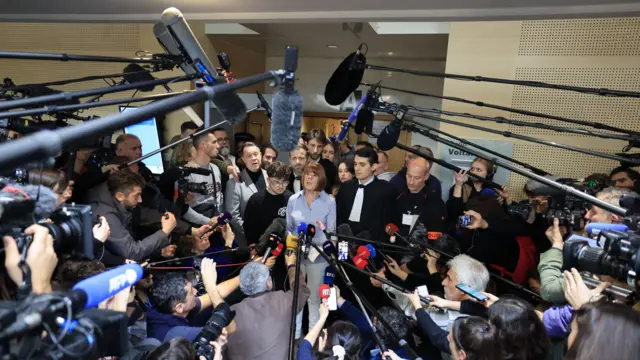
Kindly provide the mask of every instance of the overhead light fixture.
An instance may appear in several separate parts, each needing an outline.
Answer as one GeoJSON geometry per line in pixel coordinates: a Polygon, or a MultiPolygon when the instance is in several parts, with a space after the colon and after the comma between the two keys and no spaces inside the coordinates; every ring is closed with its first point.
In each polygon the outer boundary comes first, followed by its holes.
{"type": "Polygon", "coordinates": [[[327,45],[327,49],[328,48],[334,49],[340,47],[337,45],[327,45]]]}
{"type": "Polygon", "coordinates": [[[388,52],[387,55],[389,56],[393,56],[394,52],[388,52]]]}

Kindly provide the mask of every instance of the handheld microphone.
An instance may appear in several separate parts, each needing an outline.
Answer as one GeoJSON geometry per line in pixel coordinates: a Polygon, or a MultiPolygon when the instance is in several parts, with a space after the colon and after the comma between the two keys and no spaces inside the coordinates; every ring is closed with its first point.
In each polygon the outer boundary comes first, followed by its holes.
{"type": "Polygon", "coordinates": [[[354,237],[353,232],[349,225],[345,223],[341,224],[337,227],[337,232],[338,234],[347,236],[354,237]]]}
{"type": "Polygon", "coordinates": [[[323,283],[326,284],[330,286],[334,284],[335,282],[336,273],[335,272],[331,266],[327,266],[325,269],[325,273],[323,279],[323,283]]]}
{"type": "Polygon", "coordinates": [[[281,238],[285,236],[286,228],[286,219],[282,218],[275,218],[265,231],[260,237],[258,241],[258,244],[261,249],[264,249],[271,234],[274,233],[280,235],[281,238]]]}
{"type": "MultiPolygon", "coordinates": [[[[182,56],[184,60],[180,65],[181,69],[187,74],[199,73],[208,85],[216,85],[217,70],[212,64],[185,20],[183,14],[177,9],[172,7],[167,9],[162,13],[161,21],[168,33],[167,35],[157,23],[154,27],[154,33],[161,44],[170,54],[177,56],[182,56]],[[167,41],[169,36],[173,41],[167,41]]],[[[245,119],[247,110],[245,105],[236,92],[222,92],[216,94],[212,101],[224,117],[233,124],[245,119]]]]}
{"type": "Polygon", "coordinates": [[[287,253],[289,254],[294,253],[297,249],[299,238],[293,235],[288,235],[286,239],[286,243],[287,253]]]}
{"type": "Polygon", "coordinates": [[[372,258],[374,258],[378,255],[376,254],[380,254],[386,261],[391,262],[391,259],[381,251],[376,251],[376,250],[372,244],[367,244],[366,246],[368,250],[369,250],[371,255],[369,256],[372,258]]]}
{"type": "Polygon", "coordinates": [[[342,141],[347,136],[349,127],[353,124],[357,117],[360,111],[367,101],[369,97],[369,92],[362,97],[362,98],[355,108],[353,110],[347,119],[347,123],[343,125],[342,129],[337,138],[338,141],[342,141]]]}
{"type": "MultiPolygon", "coordinates": [[[[358,256],[364,260],[372,259],[375,255],[375,249],[372,257],[372,254],[367,246],[362,246],[362,245],[358,247],[357,252],[357,256],[358,256]]],[[[370,264],[373,271],[373,272],[377,272],[377,267],[376,267],[374,262],[372,262],[368,264],[370,264]]]]}
{"type": "Polygon", "coordinates": [[[284,248],[284,245],[281,241],[271,253],[272,256],[277,258],[282,252],[284,248]]]}
{"type": "Polygon", "coordinates": [[[322,284],[319,288],[319,295],[322,300],[325,301],[329,298],[331,291],[331,290],[330,286],[326,284],[322,284]]]}
{"type": "Polygon", "coordinates": [[[395,242],[395,237],[399,238],[409,245],[409,247],[415,249],[420,247],[415,243],[411,242],[405,237],[399,234],[398,235],[399,228],[394,224],[390,223],[385,226],[385,232],[389,235],[391,239],[390,240],[392,243],[395,242]]]}
{"type": "Polygon", "coordinates": [[[297,230],[298,235],[299,234],[298,238],[305,236],[306,234],[307,228],[307,224],[304,222],[302,222],[298,225],[297,230]]]}
{"type": "Polygon", "coordinates": [[[278,234],[272,233],[269,238],[269,239],[267,243],[267,247],[265,250],[263,257],[263,263],[265,263],[268,257],[272,250],[272,249],[276,248],[279,243],[281,242],[281,238],[278,234]]]}
{"type": "Polygon", "coordinates": [[[308,224],[306,230],[306,235],[308,239],[310,239],[314,238],[316,233],[316,229],[314,225],[312,224],[308,224]]]}
{"type": "Polygon", "coordinates": [[[409,109],[403,105],[398,107],[394,118],[391,123],[386,126],[378,136],[377,143],[378,147],[383,151],[387,151],[393,149],[397,143],[399,139],[402,125],[404,117],[409,109]]]}
{"type": "Polygon", "coordinates": [[[137,283],[143,276],[143,268],[137,263],[123,265],[81,281],[73,286],[73,290],[81,290],[85,292],[87,296],[87,300],[84,308],[87,309],[97,307],[101,302],[106,300],[115,295],[122,290],[137,283]]]}
{"type": "Polygon", "coordinates": [[[266,100],[262,94],[258,91],[256,91],[257,96],[260,103],[260,105],[265,111],[267,117],[271,120],[272,118],[272,111],[271,107],[266,100]]]}
{"type": "Polygon", "coordinates": [[[368,265],[368,261],[362,258],[361,256],[357,255],[352,258],[354,264],[358,269],[363,270],[368,265]]]}
{"type": "Polygon", "coordinates": [[[337,250],[334,245],[330,240],[328,240],[323,243],[323,249],[324,253],[331,257],[333,260],[337,260],[337,250]]]}
{"type": "Polygon", "coordinates": [[[598,223],[588,223],[586,227],[587,232],[591,235],[598,235],[601,231],[606,230],[613,230],[622,232],[626,232],[628,230],[628,226],[624,224],[618,224],[598,223]]]}
{"type": "MultiPolygon", "coordinates": [[[[295,150],[298,144],[298,139],[301,133],[302,125],[303,98],[298,91],[293,88],[293,78],[285,81],[285,85],[280,87],[272,99],[273,113],[272,111],[271,136],[271,142],[278,151],[289,152],[295,150]]],[[[294,73],[297,67],[298,48],[287,45],[285,56],[285,69],[294,73]]]]}

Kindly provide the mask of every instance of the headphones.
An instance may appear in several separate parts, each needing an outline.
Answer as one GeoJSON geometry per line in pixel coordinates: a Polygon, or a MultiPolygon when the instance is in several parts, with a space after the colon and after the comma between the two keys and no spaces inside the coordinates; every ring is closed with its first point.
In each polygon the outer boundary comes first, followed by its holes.
{"type": "Polygon", "coordinates": [[[476,158],[479,160],[481,159],[487,161],[491,163],[491,165],[487,170],[487,174],[485,179],[489,181],[492,181],[494,176],[496,173],[498,169],[498,167],[495,163],[495,158],[490,160],[491,159],[479,158],[480,157],[476,158]]]}

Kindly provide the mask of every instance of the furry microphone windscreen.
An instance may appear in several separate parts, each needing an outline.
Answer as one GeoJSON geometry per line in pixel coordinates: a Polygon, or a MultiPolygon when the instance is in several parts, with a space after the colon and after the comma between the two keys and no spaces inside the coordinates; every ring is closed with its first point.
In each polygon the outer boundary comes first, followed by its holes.
{"type": "Polygon", "coordinates": [[[272,102],[272,107],[271,142],[278,151],[289,152],[296,149],[301,132],[302,124],[303,98],[297,90],[292,91],[278,91],[274,96],[272,102]]]}

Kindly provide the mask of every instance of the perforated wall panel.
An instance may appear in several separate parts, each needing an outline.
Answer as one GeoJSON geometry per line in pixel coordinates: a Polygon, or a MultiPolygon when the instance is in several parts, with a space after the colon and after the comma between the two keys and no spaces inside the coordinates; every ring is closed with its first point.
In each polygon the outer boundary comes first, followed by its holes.
{"type": "Polygon", "coordinates": [[[6,51],[33,51],[62,53],[66,52],[81,53],[93,53],[98,52],[105,54],[116,52],[115,56],[124,56],[123,52],[133,57],[136,51],[141,50],[140,45],[140,24],[84,24],[26,23],[0,23],[0,31],[3,35],[0,39],[0,48],[6,51]]]}
{"type": "MultiPolygon", "coordinates": [[[[599,96],[567,91],[515,86],[513,90],[512,102],[511,106],[515,108],[605,124],[627,129],[638,130],[640,118],[640,101],[636,99],[599,96]]],[[[541,68],[517,67],[515,79],[540,81],[557,84],[623,90],[640,91],[640,68],[541,68]]],[[[544,119],[517,114],[509,114],[510,118],[523,121],[536,122],[566,127],[584,128],[584,126],[558,121],[544,119]]],[[[509,131],[530,135],[543,135],[558,134],[553,131],[521,127],[510,125],[509,131]]],[[[571,136],[586,137],[581,135],[568,134],[562,136],[571,136]]]]}
{"type": "Polygon", "coordinates": [[[520,44],[517,55],[524,56],[640,56],[640,18],[613,18],[611,19],[545,20],[523,22],[520,37],[520,44]]]}

